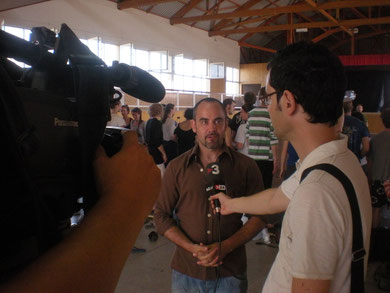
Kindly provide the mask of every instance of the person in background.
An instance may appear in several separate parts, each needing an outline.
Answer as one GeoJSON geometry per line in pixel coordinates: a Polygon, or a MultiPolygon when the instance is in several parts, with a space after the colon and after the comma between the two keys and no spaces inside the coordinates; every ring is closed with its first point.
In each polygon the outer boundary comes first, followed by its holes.
{"type": "Polygon", "coordinates": [[[250,157],[255,160],[261,173],[262,179],[265,189],[272,188],[273,175],[276,174],[278,166],[278,152],[277,150],[278,140],[274,134],[274,130],[267,107],[269,99],[265,98],[265,90],[263,87],[260,103],[260,107],[257,107],[250,111],[247,126],[248,130],[247,134],[248,138],[248,152],[250,157]]]}
{"type": "Polygon", "coordinates": [[[225,108],[218,100],[211,98],[206,98],[195,104],[192,126],[197,142],[194,148],[173,160],[168,166],[163,179],[163,186],[155,207],[154,218],[157,231],[175,244],[176,248],[172,263],[172,292],[195,292],[204,293],[211,292],[224,293],[228,292],[243,293],[247,292],[246,260],[245,245],[264,226],[264,222],[259,217],[253,216],[242,226],[241,215],[221,216],[220,218],[213,214],[211,206],[208,201],[206,189],[211,170],[222,175],[228,193],[233,197],[239,193],[243,195],[262,190],[262,184],[260,175],[255,163],[249,158],[226,146],[224,139],[227,122],[225,108]],[[216,161],[220,165],[212,165],[216,161]]]}
{"type": "Polygon", "coordinates": [[[360,104],[358,104],[355,109],[355,111],[353,111],[351,115],[354,117],[358,118],[360,120],[368,127],[368,121],[366,117],[363,112],[363,106],[360,104]]]}
{"type": "Polygon", "coordinates": [[[100,197],[97,203],[75,230],[70,233],[65,239],[37,259],[33,261],[23,270],[7,281],[3,279],[0,285],[0,292],[7,293],[23,292],[28,293],[38,292],[75,293],[93,292],[97,293],[114,292],[122,270],[131,250],[144,223],[145,218],[154,204],[161,186],[160,173],[146,149],[137,143],[137,138],[134,133],[128,132],[124,134],[124,143],[121,150],[114,156],[109,158],[102,147],[96,153],[94,168],[97,187],[100,197]],[[142,197],[138,196],[141,189],[142,197]]]}
{"type": "Polygon", "coordinates": [[[191,108],[187,108],[184,113],[185,121],[179,123],[174,132],[174,134],[176,137],[177,142],[178,146],[178,155],[180,155],[194,147],[196,134],[193,132],[191,124],[191,120],[193,119],[193,109],[191,108]]]}
{"type": "Polygon", "coordinates": [[[133,119],[129,116],[130,112],[130,109],[128,105],[125,104],[121,106],[121,112],[124,122],[125,120],[125,125],[124,123],[123,127],[128,128],[130,128],[130,124],[132,120],[133,119]]]}
{"type": "MultiPolygon", "coordinates": [[[[247,123],[247,120],[243,120],[240,114],[240,112],[235,113],[232,118],[229,122],[229,127],[231,128],[232,132],[232,137],[233,141],[235,140],[235,136],[238,129],[241,124],[246,123],[247,123]]],[[[256,101],[256,96],[253,92],[249,91],[251,92],[246,92],[243,99],[244,101],[244,105],[246,105],[252,108],[253,108],[256,101]]]]}
{"type": "Polygon", "coordinates": [[[175,112],[175,108],[174,104],[170,103],[169,103],[165,106],[164,111],[164,113],[162,118],[162,122],[163,126],[162,125],[163,133],[163,140],[164,140],[163,144],[165,151],[167,155],[167,160],[165,163],[165,167],[167,166],[169,162],[177,156],[177,147],[176,138],[174,134],[174,132],[177,126],[177,122],[173,119],[175,112]]]}
{"type": "MultiPolygon", "coordinates": [[[[300,159],[295,173],[282,183],[281,188],[268,190],[248,197],[230,198],[222,193],[210,197],[210,202],[218,198],[221,203],[221,214],[229,214],[235,212],[264,215],[286,211],[284,216],[278,254],[276,258],[263,288],[263,293],[314,292],[347,293],[359,282],[351,283],[352,243],[353,224],[348,197],[342,184],[333,175],[321,170],[313,170],[303,179],[303,171],[320,164],[330,164],[336,167],[349,178],[356,193],[358,204],[356,211],[360,213],[362,228],[364,251],[369,251],[372,214],[370,194],[366,177],[356,157],[347,147],[347,136],[337,133],[338,124],[342,116],[346,79],[343,66],[339,58],[322,45],[300,42],[288,46],[276,53],[269,63],[265,98],[271,98],[269,109],[276,136],[282,140],[290,141],[297,152],[300,159]]],[[[359,259],[362,269],[358,271],[358,281],[364,281],[364,271],[367,267],[367,256],[359,259]]]]}
{"type": "Polygon", "coordinates": [[[253,109],[253,106],[248,104],[244,104],[241,109],[240,114],[241,120],[239,121],[244,122],[239,125],[235,138],[234,145],[237,150],[241,153],[247,156],[249,156],[248,152],[247,131],[246,123],[248,119],[249,112],[253,109]]]}
{"type": "Polygon", "coordinates": [[[236,102],[231,98],[225,98],[227,99],[223,100],[223,105],[226,111],[227,115],[228,123],[228,127],[226,127],[225,140],[227,146],[232,147],[233,140],[232,135],[232,130],[229,125],[231,120],[230,117],[233,113],[235,108],[236,102]]]}
{"type": "MultiPolygon", "coordinates": [[[[390,108],[384,108],[381,112],[381,119],[385,129],[379,133],[374,136],[370,141],[370,150],[368,154],[368,175],[369,181],[372,185],[376,182],[381,184],[390,178],[390,108]]],[[[389,210],[386,203],[383,207],[374,207],[373,212],[373,227],[384,226],[388,229],[390,229],[390,208],[389,210]],[[384,223],[387,221],[389,223],[384,223]]]]}
{"type": "Polygon", "coordinates": [[[283,141],[282,146],[281,154],[280,167],[280,172],[279,177],[284,179],[285,180],[289,178],[296,170],[296,163],[299,159],[298,155],[291,143],[287,141],[283,141]]]}
{"type": "Polygon", "coordinates": [[[121,100],[117,99],[110,103],[111,119],[111,120],[107,122],[107,126],[124,127],[126,123],[123,117],[119,116],[118,113],[120,111],[121,107],[120,101],[121,100]]]}
{"type": "Polygon", "coordinates": [[[163,137],[162,124],[160,120],[162,113],[162,106],[156,103],[149,106],[149,113],[150,119],[146,122],[145,137],[145,141],[148,148],[149,153],[153,158],[157,166],[161,172],[162,177],[165,171],[165,166],[164,164],[167,160],[167,156],[163,146],[163,137]]]}
{"type": "Polygon", "coordinates": [[[360,162],[362,167],[367,174],[366,164],[367,166],[367,161],[364,159],[366,154],[369,152],[370,142],[370,135],[368,129],[364,123],[351,115],[353,107],[353,104],[351,100],[345,100],[343,106],[345,115],[344,119],[344,123],[342,133],[348,136],[348,148],[353,152],[360,162]]]}
{"type": "Polygon", "coordinates": [[[145,144],[145,139],[146,123],[143,121],[142,116],[142,112],[140,108],[136,107],[131,110],[131,114],[133,118],[134,119],[131,119],[129,127],[130,129],[137,132],[139,143],[144,144],[145,144]]]}

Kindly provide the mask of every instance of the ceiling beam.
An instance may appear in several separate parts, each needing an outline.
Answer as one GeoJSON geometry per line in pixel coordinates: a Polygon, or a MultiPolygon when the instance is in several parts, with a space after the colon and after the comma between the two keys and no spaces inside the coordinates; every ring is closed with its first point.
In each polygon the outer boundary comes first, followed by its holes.
{"type": "Polygon", "coordinates": [[[146,6],[159,4],[169,2],[174,2],[174,0],[124,0],[122,1],[117,3],[117,9],[120,10],[130,8],[137,8],[142,6],[146,6]]]}
{"type": "Polygon", "coordinates": [[[332,35],[343,30],[343,29],[339,27],[340,28],[331,29],[333,30],[328,30],[323,33],[320,35],[319,35],[311,40],[314,43],[320,42],[319,41],[324,39],[327,38],[327,37],[332,35]]]}
{"type": "Polygon", "coordinates": [[[184,6],[171,17],[172,18],[178,17],[182,17],[192,9],[199,3],[203,0],[191,0],[188,4],[184,6]]]}
{"type": "MultiPolygon", "coordinates": [[[[313,7],[311,5],[302,3],[304,4],[298,4],[287,6],[283,6],[279,7],[262,9],[246,10],[235,11],[230,13],[224,13],[212,15],[192,17],[180,18],[172,18],[171,23],[176,24],[182,23],[195,22],[206,21],[214,19],[231,19],[239,17],[252,16],[270,16],[280,14],[313,11],[313,7]]],[[[327,2],[317,5],[318,9],[326,10],[344,8],[377,6],[390,5],[390,0],[345,0],[341,1],[337,1],[327,2]]]]}
{"type": "MultiPolygon", "coordinates": [[[[332,27],[337,26],[334,22],[330,21],[320,21],[318,22],[309,22],[290,24],[277,25],[269,26],[265,26],[253,28],[241,29],[228,30],[212,31],[209,32],[209,36],[224,35],[236,34],[249,33],[254,33],[276,31],[282,31],[291,29],[304,28],[317,28],[332,27]]],[[[348,27],[355,27],[365,25],[383,24],[390,23],[390,17],[379,17],[381,18],[358,19],[348,20],[344,20],[340,21],[340,25],[348,27]]]]}
{"type": "MultiPolygon", "coordinates": [[[[381,30],[383,31],[379,31],[370,33],[357,36],[354,39],[356,40],[363,39],[367,38],[384,34],[390,33],[390,31],[386,30],[381,30]]],[[[330,51],[331,49],[332,51],[337,48],[351,41],[347,39],[348,40],[342,40],[334,45],[330,47],[330,51]]]]}
{"type": "MultiPolygon", "coordinates": [[[[262,27],[267,26],[273,22],[275,21],[283,15],[276,15],[274,16],[273,16],[266,21],[257,27],[262,27]]],[[[241,42],[243,42],[255,34],[253,33],[248,33],[239,40],[241,42]]]]}
{"type": "MultiPolygon", "coordinates": [[[[234,12],[247,10],[261,1],[262,0],[249,0],[240,7],[235,10],[234,12]]],[[[213,29],[216,30],[218,30],[224,27],[229,21],[229,19],[223,19],[218,23],[217,23],[213,29]]]]}
{"type": "Polygon", "coordinates": [[[331,15],[323,9],[319,9],[317,4],[312,0],[305,0],[305,1],[324,16],[333,22],[341,28],[352,37],[353,35],[353,33],[344,26],[342,24],[341,26],[338,20],[337,20],[331,15]]]}
{"type": "Polygon", "coordinates": [[[51,0],[14,0],[12,1],[1,1],[0,6],[0,12],[6,11],[10,10],[27,6],[44,2],[47,2],[51,0]]]}
{"type": "Polygon", "coordinates": [[[275,53],[276,51],[276,50],[269,48],[253,45],[252,44],[248,44],[243,42],[240,42],[238,43],[240,47],[245,47],[252,48],[268,52],[275,53]]]}

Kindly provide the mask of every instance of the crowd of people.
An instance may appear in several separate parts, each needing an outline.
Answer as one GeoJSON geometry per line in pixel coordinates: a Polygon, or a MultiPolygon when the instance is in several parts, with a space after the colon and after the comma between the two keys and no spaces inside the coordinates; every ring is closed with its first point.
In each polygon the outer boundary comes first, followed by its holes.
{"type": "Polygon", "coordinates": [[[259,100],[254,93],[246,93],[240,112],[229,118],[233,113],[235,101],[227,98],[223,103],[213,98],[202,99],[191,109],[186,110],[184,116],[186,120],[177,124],[174,118],[175,108],[174,104],[152,104],[149,108],[150,120],[142,121],[142,111],[138,108],[130,109],[116,101],[111,106],[112,118],[108,125],[135,130],[125,134],[122,150],[109,159],[101,148],[96,154],[95,169],[101,199],[77,230],[65,241],[0,288],[0,292],[113,292],[120,272],[148,213],[153,209],[155,226],[158,232],[176,245],[172,263],[172,292],[247,292],[248,284],[245,244],[274,223],[268,215],[283,215],[278,253],[261,292],[364,292],[364,282],[369,256],[372,227],[390,228],[389,206],[385,196],[390,197],[390,108],[382,109],[381,116],[385,129],[371,138],[366,123],[351,116],[351,101],[345,101],[346,81],[343,67],[339,59],[326,48],[317,44],[299,42],[288,46],[275,54],[269,63],[266,87],[260,91],[259,100]],[[370,186],[375,182],[383,183],[384,204],[372,209],[370,186]],[[286,178],[280,186],[274,187],[272,180],[275,175],[286,178]],[[67,269],[76,259],[78,268],[72,270],[67,269]],[[248,216],[244,224],[242,214],[248,216]],[[216,210],[218,200],[221,206],[216,210]],[[122,117],[116,114],[121,110],[122,117]]]}

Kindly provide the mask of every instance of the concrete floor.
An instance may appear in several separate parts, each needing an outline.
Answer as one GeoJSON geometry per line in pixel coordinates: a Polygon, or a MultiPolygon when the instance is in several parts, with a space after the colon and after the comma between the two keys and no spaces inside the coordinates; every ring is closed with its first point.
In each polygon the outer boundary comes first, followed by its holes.
{"type": "MultiPolygon", "coordinates": [[[[148,235],[153,229],[146,224],[140,233],[136,243],[136,247],[146,249],[145,253],[132,253],[127,260],[123,270],[118,284],[115,293],[168,293],[171,289],[171,276],[170,263],[175,248],[173,244],[165,238],[160,236],[156,242],[149,241],[148,235]]],[[[256,241],[252,241],[247,244],[248,268],[248,276],[249,286],[248,293],[259,293],[264,283],[269,270],[279,249],[263,245],[257,245],[256,241]]],[[[378,290],[373,280],[373,276],[377,263],[370,263],[368,270],[368,278],[367,282],[366,293],[380,293],[385,291],[378,290]]]]}

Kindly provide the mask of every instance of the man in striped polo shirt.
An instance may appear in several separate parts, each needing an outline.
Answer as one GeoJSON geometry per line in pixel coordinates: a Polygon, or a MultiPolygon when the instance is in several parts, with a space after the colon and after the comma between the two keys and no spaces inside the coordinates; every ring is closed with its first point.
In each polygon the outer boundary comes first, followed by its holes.
{"type": "Polygon", "coordinates": [[[257,107],[250,111],[247,126],[248,131],[247,135],[248,141],[248,153],[251,158],[255,160],[261,172],[264,186],[265,189],[272,188],[272,183],[273,175],[276,171],[277,167],[277,150],[278,140],[274,134],[274,130],[271,121],[267,106],[267,99],[260,99],[260,107],[257,107]]]}

